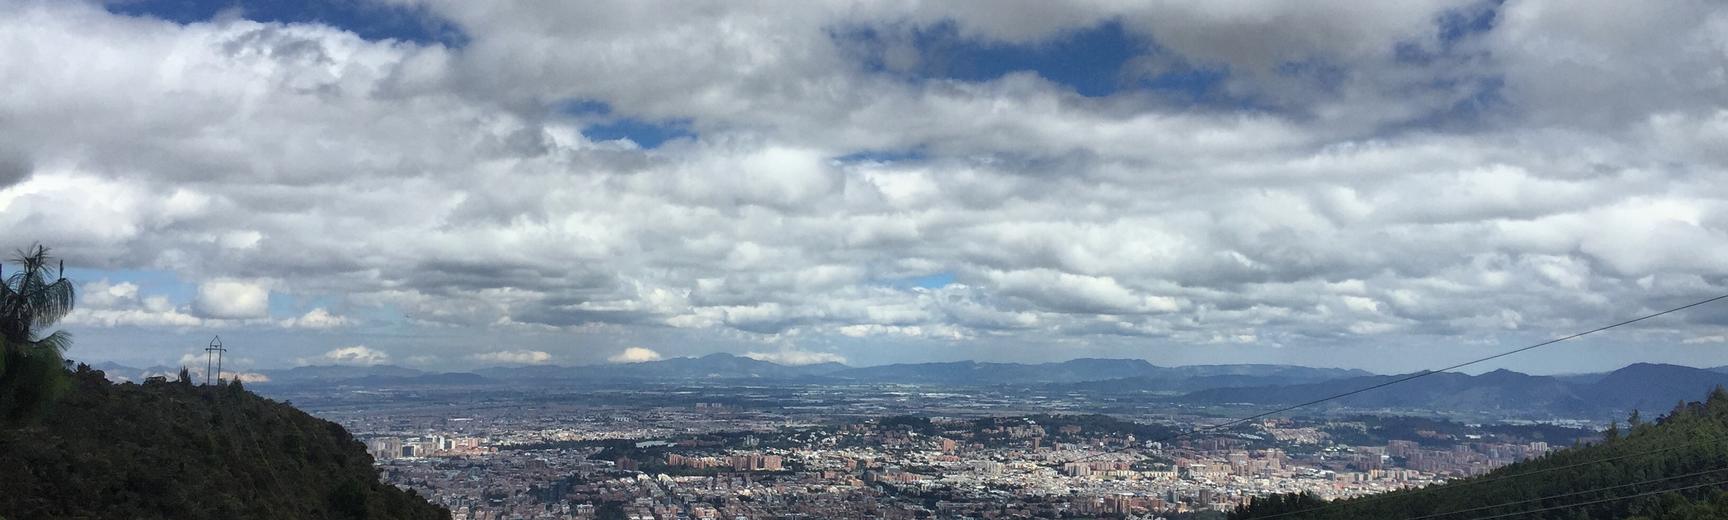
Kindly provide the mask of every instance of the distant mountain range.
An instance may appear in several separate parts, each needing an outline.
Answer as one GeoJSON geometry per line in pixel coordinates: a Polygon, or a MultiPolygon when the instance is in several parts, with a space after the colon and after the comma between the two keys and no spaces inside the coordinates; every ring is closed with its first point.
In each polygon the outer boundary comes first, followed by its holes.
{"type": "MultiPolygon", "coordinates": [[[[1705,394],[1717,386],[1728,386],[1728,374],[1718,369],[1702,369],[1675,365],[1639,363],[1604,374],[1557,376],[1533,376],[1503,369],[1479,375],[1440,373],[1338,399],[1326,406],[1368,409],[1419,409],[1441,411],[1540,414],[1580,417],[1599,417],[1605,413],[1635,409],[1650,411],[1667,410],[1680,401],[1705,394]]],[[[1407,377],[1402,375],[1375,375],[1310,383],[1216,388],[1196,391],[1180,397],[1179,401],[1196,404],[1250,403],[1266,405],[1287,405],[1307,402],[1407,377]]]]}
{"type": "Polygon", "coordinates": [[[759,381],[800,380],[847,370],[846,364],[830,363],[792,366],[722,353],[717,353],[699,357],[684,357],[645,362],[567,367],[550,365],[515,367],[498,367],[475,370],[477,374],[494,379],[544,381],[550,380],[577,381],[589,380],[598,381],[635,380],[663,382],[714,380],[754,380],[759,381]]]}
{"type": "Polygon", "coordinates": [[[1172,389],[1187,388],[1190,383],[1206,387],[1201,381],[1213,381],[1219,384],[1234,382],[1249,382],[1261,384],[1307,382],[1372,375],[1362,370],[1255,364],[1164,367],[1135,359],[1100,359],[1082,358],[1063,362],[1032,364],[1006,363],[989,363],[970,361],[938,363],[899,364],[841,370],[825,374],[834,379],[874,383],[981,385],[1106,382],[1135,384],[1152,381],[1170,385],[1172,389]]]}
{"type": "MultiPolygon", "coordinates": [[[[1272,406],[1301,403],[1399,379],[1402,375],[1376,375],[1363,370],[1256,364],[1163,367],[1134,359],[1078,359],[1062,362],[1030,364],[963,361],[855,367],[834,363],[792,366],[721,353],[704,356],[635,363],[576,366],[545,365],[483,368],[470,372],[435,373],[397,366],[312,366],[260,371],[269,380],[252,383],[267,386],[334,385],[360,387],[390,387],[428,385],[584,384],[589,383],[887,384],[955,386],[1029,385],[1049,391],[1141,396],[1145,399],[1195,405],[1251,404],[1272,406]]],[[[1330,407],[1586,417],[1600,417],[1612,411],[1666,409],[1678,401],[1728,383],[1728,367],[1700,368],[1658,364],[1636,364],[1608,373],[1535,376],[1502,369],[1484,374],[1441,373],[1326,403],[1330,407]]],[[[139,381],[150,375],[173,375],[179,369],[163,367],[139,369],[104,362],[96,366],[115,380],[139,381]]]]}
{"type": "Polygon", "coordinates": [[[1093,382],[1124,381],[1143,386],[1163,385],[1173,391],[1236,385],[1304,383],[1373,375],[1363,370],[1251,364],[1160,367],[1139,359],[1078,359],[1061,362],[1032,364],[975,362],[971,361],[852,367],[837,363],[786,365],[723,353],[697,357],[674,358],[647,362],[576,366],[537,365],[482,368],[469,373],[434,374],[397,366],[312,366],[260,371],[274,384],[385,381],[397,383],[442,382],[458,375],[471,375],[492,381],[525,383],[639,381],[645,382],[836,383],[980,386],[1031,384],[1072,384],[1093,382]]]}

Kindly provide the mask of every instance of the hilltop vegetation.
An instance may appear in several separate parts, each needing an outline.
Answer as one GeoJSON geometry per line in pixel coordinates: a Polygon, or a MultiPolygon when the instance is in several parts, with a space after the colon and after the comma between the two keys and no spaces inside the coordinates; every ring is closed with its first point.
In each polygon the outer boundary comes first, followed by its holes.
{"type": "Polygon", "coordinates": [[[448,519],[450,514],[413,493],[381,483],[363,446],[339,425],[249,393],[239,384],[200,386],[176,382],[111,384],[98,371],[82,366],[70,375],[70,387],[36,422],[0,424],[0,517],[16,519],[52,518],[293,519],[448,519]]]}
{"type": "Polygon", "coordinates": [[[1645,422],[1634,415],[1625,427],[1611,426],[1600,443],[1556,452],[1543,458],[1503,467],[1486,475],[1433,487],[1330,503],[1306,495],[1282,495],[1259,499],[1229,517],[1234,520],[1277,517],[1281,519],[1496,518],[1515,515],[1521,519],[1728,519],[1728,392],[1718,387],[1705,402],[1678,403],[1670,413],[1655,422],[1645,422]]]}

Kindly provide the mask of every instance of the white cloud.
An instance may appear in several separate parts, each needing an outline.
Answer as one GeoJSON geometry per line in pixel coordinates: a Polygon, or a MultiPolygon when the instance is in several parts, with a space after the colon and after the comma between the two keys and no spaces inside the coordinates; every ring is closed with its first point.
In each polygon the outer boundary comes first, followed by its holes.
{"type": "Polygon", "coordinates": [[[269,291],[263,284],[238,280],[214,280],[201,283],[198,287],[194,308],[202,317],[222,319],[238,319],[261,318],[268,316],[269,291]]]}
{"type": "Polygon", "coordinates": [[[663,356],[654,350],[643,347],[629,347],[609,357],[607,360],[613,363],[635,363],[662,360],[663,356]]]}
{"type": "MultiPolygon", "coordinates": [[[[53,236],[67,257],[92,269],[157,272],[205,282],[189,291],[166,292],[141,280],[91,283],[67,325],[177,328],[263,326],[331,329],[377,346],[399,330],[377,337],[324,308],[269,320],[271,295],[401,318],[379,326],[522,335],[563,359],[605,354],[555,350],[566,334],[707,346],[801,333],[861,360],[877,350],[858,341],[964,343],[986,357],[999,344],[1213,344],[1251,330],[1256,344],[1425,343],[1487,329],[1549,330],[1620,313],[1620,306],[1724,292],[1728,235],[1728,82],[1717,65],[1728,40],[1728,8],[1706,1],[1629,13],[1536,1],[1505,3],[1426,1],[1392,7],[1345,2],[1274,6],[1225,3],[1052,6],[955,3],[698,7],[675,3],[644,10],[600,3],[516,4],[425,0],[470,38],[465,46],[373,41],[325,24],[272,24],[233,19],[187,24],[109,14],[92,3],[0,3],[0,71],[13,78],[0,106],[0,245],[53,236]],[[918,79],[941,64],[912,45],[919,30],[946,24],[971,43],[1040,44],[1107,21],[1159,45],[1120,71],[1130,79],[1193,67],[1222,71],[1212,105],[1150,89],[1092,98],[1030,72],[979,81],[918,79]],[[593,140],[590,124],[617,117],[685,123],[695,136],[651,150],[593,140]],[[1494,25],[1444,38],[1438,20],[1494,10],[1494,25]],[[606,116],[547,110],[576,99],[606,103],[606,116]],[[853,41],[835,27],[873,28],[881,41],[853,41]]],[[[466,360],[473,346],[413,354],[466,360]]],[[[1702,337],[1691,322],[1673,323],[1681,337],[1702,337]]]]}
{"type": "MultiPolygon", "coordinates": [[[[255,365],[255,360],[249,357],[227,356],[223,358],[223,364],[219,378],[232,381],[237,379],[245,383],[259,383],[271,381],[267,375],[259,372],[244,370],[237,370],[236,367],[249,367],[255,365]]],[[[215,368],[207,354],[202,352],[189,352],[181,355],[177,362],[177,366],[186,368],[195,382],[202,383],[207,372],[206,367],[215,368]]],[[[160,375],[173,379],[178,377],[178,371],[173,371],[169,373],[145,373],[140,376],[160,375]]]]}
{"type": "Polygon", "coordinates": [[[794,366],[824,363],[846,363],[846,358],[838,354],[829,352],[819,352],[791,349],[769,352],[749,352],[743,355],[749,358],[781,364],[794,366]]]}
{"type": "Polygon", "coordinates": [[[535,365],[548,363],[551,359],[550,354],[543,351],[521,350],[514,350],[510,351],[500,351],[481,353],[470,355],[469,359],[485,363],[495,363],[514,364],[535,365]]]}
{"type": "Polygon", "coordinates": [[[65,318],[62,324],[68,326],[92,326],[109,327],[126,326],[149,327],[197,327],[206,325],[206,320],[190,314],[173,304],[165,297],[158,295],[141,295],[138,285],[128,282],[114,283],[105,278],[83,284],[74,311],[65,318]]]}
{"type": "Polygon", "coordinates": [[[282,320],[279,325],[289,328],[329,329],[347,326],[351,323],[348,318],[330,312],[321,307],[313,309],[298,317],[282,320]]]}
{"type": "Polygon", "coordinates": [[[221,377],[231,381],[236,379],[244,383],[265,383],[271,381],[267,374],[252,372],[243,372],[223,371],[221,377]]]}
{"type": "Polygon", "coordinates": [[[81,289],[79,305],[87,307],[107,309],[137,303],[139,295],[139,289],[137,285],[129,282],[111,283],[105,278],[98,281],[85,284],[81,289]]]}
{"type": "Polygon", "coordinates": [[[322,364],[352,366],[373,366],[387,363],[391,356],[386,352],[360,345],[332,349],[318,357],[300,360],[301,364],[322,364]]]}

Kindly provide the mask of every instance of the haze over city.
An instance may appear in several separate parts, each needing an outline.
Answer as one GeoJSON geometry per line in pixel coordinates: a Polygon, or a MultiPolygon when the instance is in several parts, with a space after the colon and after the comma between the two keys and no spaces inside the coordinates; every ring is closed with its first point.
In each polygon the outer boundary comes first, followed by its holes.
{"type": "MultiPolygon", "coordinates": [[[[720,3],[391,1],[278,3],[170,0],[97,2],[0,1],[0,224],[0,245],[45,244],[66,261],[81,298],[62,325],[77,332],[76,358],[142,366],[196,364],[209,337],[223,335],[238,371],[307,365],[394,365],[440,371],[511,365],[579,365],[730,353],[791,365],[1136,358],[1157,364],[1274,363],[1400,372],[1439,366],[1728,292],[1728,154],[1728,10],[1719,2],[1675,2],[1629,11],[1616,3],[1526,1],[1083,3],[1010,2],[720,3]]],[[[1728,366],[1728,330],[1720,312],[1686,312],[1493,366],[1535,373],[1606,371],[1639,361],[1728,366]]]]}

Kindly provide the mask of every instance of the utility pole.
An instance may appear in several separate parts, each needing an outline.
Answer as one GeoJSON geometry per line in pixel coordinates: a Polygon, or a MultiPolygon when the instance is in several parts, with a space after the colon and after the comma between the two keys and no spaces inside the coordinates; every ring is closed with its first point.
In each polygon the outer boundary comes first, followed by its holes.
{"type": "Polygon", "coordinates": [[[219,383],[222,381],[220,376],[222,356],[226,351],[218,334],[209,344],[204,350],[207,354],[206,385],[210,385],[212,376],[211,367],[212,361],[214,361],[215,369],[215,380],[219,383]]]}

